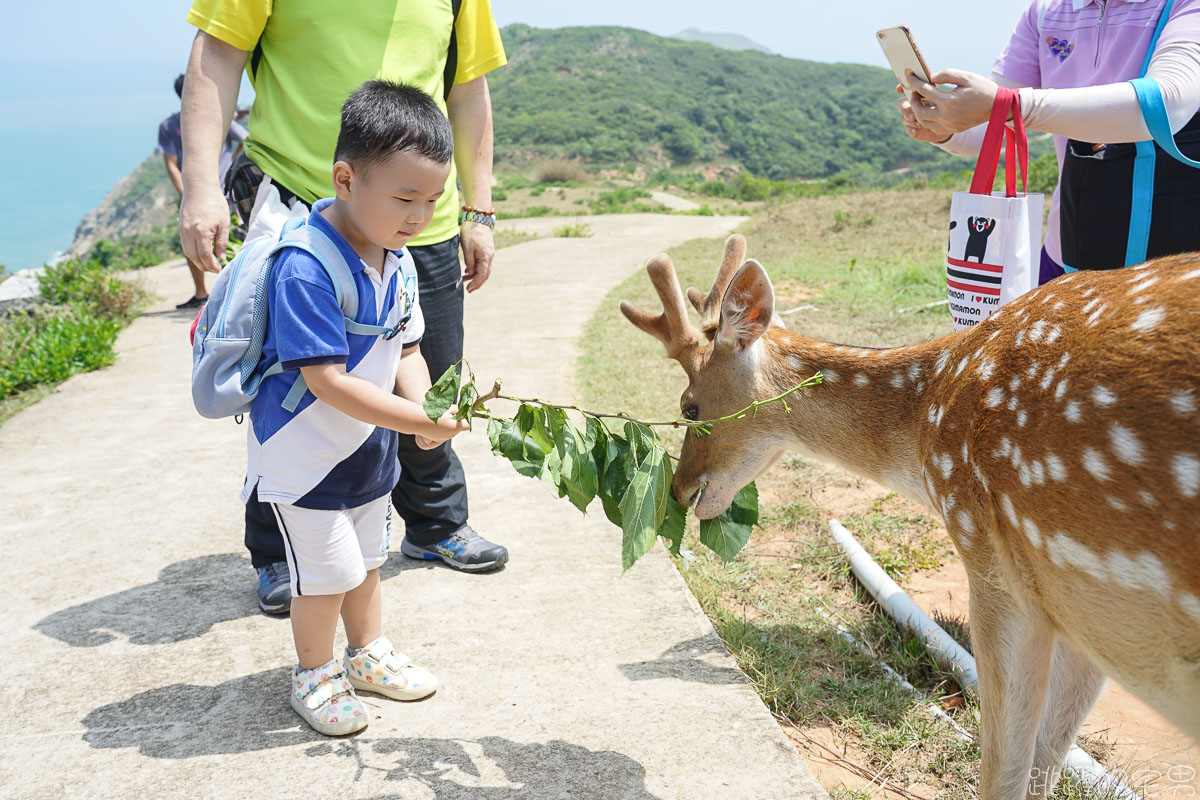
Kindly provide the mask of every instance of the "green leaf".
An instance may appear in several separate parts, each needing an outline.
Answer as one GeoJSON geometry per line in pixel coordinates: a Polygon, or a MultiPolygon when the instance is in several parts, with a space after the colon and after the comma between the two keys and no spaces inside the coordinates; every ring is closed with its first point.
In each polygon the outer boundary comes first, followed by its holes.
{"type": "Polygon", "coordinates": [[[455,417],[456,421],[465,419],[469,424],[472,420],[474,412],[473,406],[479,396],[473,379],[462,386],[457,403],[458,407],[455,417]]]}
{"type": "Polygon", "coordinates": [[[665,540],[671,553],[678,556],[686,526],[687,508],[680,504],[669,493],[667,503],[667,514],[657,531],[657,535],[665,540]]]}
{"type": "Polygon", "coordinates": [[[623,537],[622,556],[623,566],[626,570],[652,547],[659,528],[667,514],[667,500],[669,496],[670,474],[669,464],[665,464],[665,450],[651,431],[652,441],[641,439],[638,446],[646,444],[647,448],[619,504],[623,537]]]}
{"type": "Polygon", "coordinates": [[[541,448],[522,432],[520,419],[501,421],[489,420],[488,433],[493,453],[507,458],[517,472],[528,477],[539,477],[544,465],[545,455],[541,448]]]}
{"type": "Polygon", "coordinates": [[[700,522],[700,540],[726,562],[732,559],[748,541],[752,529],[758,519],[758,495],[756,485],[752,482],[736,494],[729,508],[719,516],[700,522]]]}
{"type": "Polygon", "coordinates": [[[559,489],[580,511],[584,511],[597,494],[598,488],[598,471],[594,463],[591,450],[587,447],[585,435],[573,422],[564,415],[556,434],[556,451],[559,461],[559,489]]]}
{"type": "Polygon", "coordinates": [[[619,527],[622,525],[619,506],[636,468],[629,453],[628,441],[621,434],[612,433],[605,439],[604,470],[601,476],[599,491],[605,513],[610,522],[619,527]]]}
{"type": "Polygon", "coordinates": [[[449,367],[425,395],[423,406],[425,412],[431,420],[436,420],[446,413],[457,399],[461,378],[457,370],[457,363],[449,367]]]}

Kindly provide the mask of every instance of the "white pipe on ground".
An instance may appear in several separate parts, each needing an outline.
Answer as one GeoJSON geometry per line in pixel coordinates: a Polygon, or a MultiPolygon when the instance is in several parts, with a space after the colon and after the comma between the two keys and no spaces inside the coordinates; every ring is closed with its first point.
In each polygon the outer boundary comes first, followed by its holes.
{"type": "MultiPolygon", "coordinates": [[[[890,617],[922,637],[928,649],[941,661],[958,675],[963,689],[978,694],[978,676],[974,657],[959,645],[902,591],[838,520],[830,519],[830,528],[834,537],[847,556],[854,574],[890,617]]],[[[1112,800],[1141,800],[1141,796],[1079,747],[1073,744],[1064,766],[1065,773],[1076,783],[1112,800]]]]}

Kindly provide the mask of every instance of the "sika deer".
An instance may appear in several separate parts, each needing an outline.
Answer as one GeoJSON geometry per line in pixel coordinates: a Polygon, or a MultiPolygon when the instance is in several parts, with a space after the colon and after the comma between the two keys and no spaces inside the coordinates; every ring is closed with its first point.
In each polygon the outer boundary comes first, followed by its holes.
{"type": "Polygon", "coordinates": [[[688,291],[709,342],[700,347],[669,258],[658,255],[647,267],[665,310],[655,317],[622,302],[622,310],[633,324],[659,338],[689,376],[680,407],[687,418],[716,418],[788,389],[819,370],[825,381],[792,400],[790,415],[777,403],[759,408],[756,418],[719,423],[709,436],[687,436],[673,484],[673,495],[703,518],[719,514],[737,491],[790,450],[843,466],[931,507],[943,520],[969,574],[972,641],[980,676],[982,727],[981,798],[1011,800],[1047,791],[1043,781],[1031,786],[1030,774],[1056,774],[1109,674],[1194,737],[1200,736],[1200,296],[1200,254],[1173,256],[1123,270],[1070,273],[1012,302],[973,328],[920,344],[883,350],[828,344],[786,331],[775,315],[771,281],[756,260],[744,261],[745,240],[732,236],[710,294],[688,291]]]}

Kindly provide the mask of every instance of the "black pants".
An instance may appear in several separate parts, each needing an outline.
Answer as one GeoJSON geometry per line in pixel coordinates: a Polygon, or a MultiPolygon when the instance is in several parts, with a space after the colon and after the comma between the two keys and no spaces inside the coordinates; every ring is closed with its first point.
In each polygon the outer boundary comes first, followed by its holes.
{"type": "MultiPolygon", "coordinates": [[[[449,442],[428,451],[417,447],[412,435],[399,434],[400,478],[391,496],[396,512],[405,522],[405,536],[418,546],[427,546],[443,539],[467,523],[468,503],[464,472],[460,461],[449,442]]],[[[459,238],[455,237],[439,244],[409,247],[418,273],[418,297],[425,324],[425,330],[420,347],[434,382],[450,365],[461,359],[463,343],[463,303],[464,293],[458,256],[459,238]]],[[[255,490],[245,507],[245,542],[255,568],[286,560],[282,538],[270,506],[259,501],[255,490]]]]}

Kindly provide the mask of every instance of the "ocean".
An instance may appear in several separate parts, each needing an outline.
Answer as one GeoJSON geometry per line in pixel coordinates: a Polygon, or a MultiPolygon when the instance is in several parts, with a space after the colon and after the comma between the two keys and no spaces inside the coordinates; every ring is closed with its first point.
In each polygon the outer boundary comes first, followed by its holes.
{"type": "MultiPolygon", "coordinates": [[[[172,86],[187,54],[182,52],[179,68],[109,65],[90,70],[83,64],[40,71],[34,81],[7,84],[0,91],[0,262],[10,273],[40,266],[71,245],[79,220],[100,202],[115,183],[156,150],[158,123],[180,107],[172,86]]],[[[243,86],[242,103],[249,102],[253,92],[243,86]]]]}

